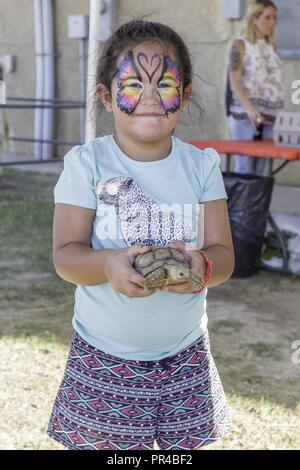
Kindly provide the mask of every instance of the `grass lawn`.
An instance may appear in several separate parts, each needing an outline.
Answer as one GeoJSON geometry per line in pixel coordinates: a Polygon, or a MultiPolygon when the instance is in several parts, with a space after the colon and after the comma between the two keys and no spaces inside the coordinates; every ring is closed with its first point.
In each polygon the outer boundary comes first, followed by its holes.
{"type": "MultiPolygon", "coordinates": [[[[62,376],[71,337],[74,287],[58,278],[53,269],[51,257],[51,248],[53,205],[53,188],[58,176],[0,169],[0,355],[0,405],[2,418],[0,422],[0,449],[62,449],[45,434],[53,402],[62,376]]],[[[214,445],[214,449],[300,449],[300,364],[294,364],[291,359],[293,341],[300,339],[299,315],[300,292],[300,279],[292,276],[283,276],[278,273],[262,271],[258,275],[247,279],[232,279],[223,285],[210,290],[208,296],[208,312],[212,351],[232,409],[233,425],[225,438],[214,445]]]]}

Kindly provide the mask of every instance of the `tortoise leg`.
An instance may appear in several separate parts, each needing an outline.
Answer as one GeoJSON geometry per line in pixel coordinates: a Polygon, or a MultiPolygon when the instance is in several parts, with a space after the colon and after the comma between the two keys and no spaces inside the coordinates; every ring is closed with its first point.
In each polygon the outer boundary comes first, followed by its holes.
{"type": "Polygon", "coordinates": [[[148,275],[145,279],[144,284],[144,289],[149,290],[147,289],[164,286],[165,284],[166,272],[165,268],[161,267],[159,267],[148,275]]]}
{"type": "Polygon", "coordinates": [[[202,281],[203,280],[202,277],[191,271],[190,272],[190,277],[192,281],[196,284],[197,288],[199,288],[200,284],[202,281]]]}

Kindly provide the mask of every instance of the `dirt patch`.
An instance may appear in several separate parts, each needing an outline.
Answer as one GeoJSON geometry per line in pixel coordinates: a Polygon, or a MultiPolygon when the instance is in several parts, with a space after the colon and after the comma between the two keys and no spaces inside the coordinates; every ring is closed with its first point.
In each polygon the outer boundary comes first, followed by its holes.
{"type": "Polygon", "coordinates": [[[287,406],[295,407],[298,402],[297,394],[300,389],[300,365],[295,365],[292,360],[292,342],[300,338],[299,313],[299,289],[300,283],[298,278],[287,277],[283,278],[276,273],[262,271],[257,276],[247,279],[232,279],[224,285],[209,290],[208,303],[209,327],[211,334],[212,342],[216,348],[216,361],[224,371],[226,383],[231,390],[231,379],[240,367],[243,371],[240,382],[235,384],[235,391],[237,386],[241,393],[256,397],[263,393],[264,397],[269,398],[287,406]],[[251,385],[246,389],[247,383],[251,385]]]}

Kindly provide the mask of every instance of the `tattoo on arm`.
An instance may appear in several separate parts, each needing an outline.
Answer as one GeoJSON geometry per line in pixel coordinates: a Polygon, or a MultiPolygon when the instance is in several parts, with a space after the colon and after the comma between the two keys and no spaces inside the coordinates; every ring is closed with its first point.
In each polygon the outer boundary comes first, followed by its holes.
{"type": "Polygon", "coordinates": [[[241,56],[240,52],[236,46],[234,44],[230,52],[230,69],[231,71],[235,71],[239,69],[241,64],[241,56]]]}

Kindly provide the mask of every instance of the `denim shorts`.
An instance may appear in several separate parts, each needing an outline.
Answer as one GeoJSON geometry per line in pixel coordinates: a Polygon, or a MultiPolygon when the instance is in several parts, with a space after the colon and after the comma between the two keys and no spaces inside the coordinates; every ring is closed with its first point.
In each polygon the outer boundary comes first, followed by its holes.
{"type": "Polygon", "coordinates": [[[224,436],[230,424],[230,413],[219,376],[210,351],[209,338],[207,333],[184,350],[173,356],[157,361],[138,361],[119,358],[106,353],[92,346],[76,333],[73,337],[64,376],[55,401],[49,424],[48,435],[69,449],[76,450],[153,450],[155,440],[161,450],[190,450],[207,445],[224,436]]]}

